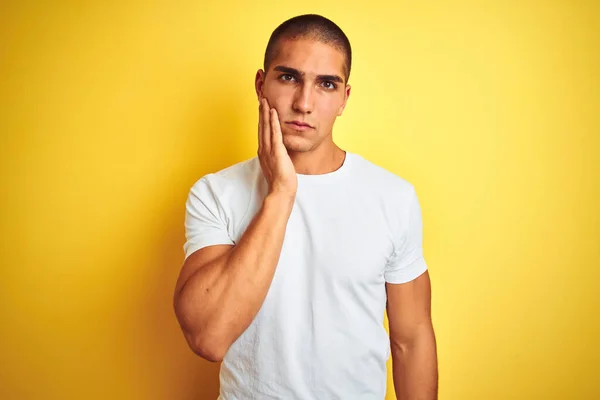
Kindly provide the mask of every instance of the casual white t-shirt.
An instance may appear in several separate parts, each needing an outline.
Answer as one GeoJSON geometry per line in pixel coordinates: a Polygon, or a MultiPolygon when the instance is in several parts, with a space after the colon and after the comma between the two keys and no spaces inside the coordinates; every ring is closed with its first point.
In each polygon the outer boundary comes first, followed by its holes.
{"type": "MultiPolygon", "coordinates": [[[[345,162],[337,171],[320,175],[298,175],[298,189],[292,212],[288,222],[280,258],[271,285],[264,302],[252,323],[228,350],[221,365],[220,376],[220,400],[273,399],[377,399],[384,400],[386,389],[386,362],[390,355],[389,338],[383,324],[386,301],[385,283],[406,283],[424,273],[427,268],[422,249],[422,221],[419,203],[413,186],[405,180],[353,153],[346,152],[345,162]]],[[[208,245],[237,243],[260,208],[268,189],[258,156],[198,179],[191,189],[186,204],[185,226],[186,230],[185,257],[208,245]]]]}

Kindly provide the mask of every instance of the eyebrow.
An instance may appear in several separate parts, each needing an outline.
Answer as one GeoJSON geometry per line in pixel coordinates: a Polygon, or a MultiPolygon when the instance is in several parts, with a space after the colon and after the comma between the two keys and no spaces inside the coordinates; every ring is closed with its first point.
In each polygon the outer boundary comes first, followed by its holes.
{"type": "MultiPolygon", "coordinates": [[[[288,67],[284,66],[277,66],[273,68],[276,71],[292,74],[297,76],[304,77],[305,73],[293,68],[288,67]]],[[[340,76],[336,75],[318,75],[317,78],[319,80],[331,81],[340,83],[344,84],[344,80],[340,76]]]]}

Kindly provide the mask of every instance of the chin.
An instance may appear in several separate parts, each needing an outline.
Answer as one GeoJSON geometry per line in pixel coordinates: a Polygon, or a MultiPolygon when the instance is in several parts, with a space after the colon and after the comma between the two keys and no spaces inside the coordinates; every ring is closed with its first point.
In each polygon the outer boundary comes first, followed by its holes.
{"type": "Polygon", "coordinates": [[[289,152],[307,152],[313,150],[314,144],[310,141],[305,138],[300,137],[295,135],[293,136],[283,134],[283,143],[286,148],[289,152]]]}

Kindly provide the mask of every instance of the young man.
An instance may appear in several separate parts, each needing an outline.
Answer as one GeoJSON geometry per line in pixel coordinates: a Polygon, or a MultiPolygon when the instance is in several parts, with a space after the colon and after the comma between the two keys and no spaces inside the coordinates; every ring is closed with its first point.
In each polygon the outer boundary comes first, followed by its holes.
{"type": "Polygon", "coordinates": [[[341,149],[332,141],[332,130],[336,117],[342,114],[350,93],[351,48],[346,36],[334,22],[317,15],[303,15],[284,22],[272,34],[266,50],[264,68],[256,73],[255,87],[259,102],[258,156],[201,178],[192,186],[186,205],[186,258],[175,289],[174,309],[187,341],[195,353],[210,361],[222,361],[220,375],[220,400],[273,399],[384,399],[386,390],[386,361],[392,353],[394,382],[398,398],[431,400],[437,398],[437,366],[435,338],[430,315],[430,282],[422,250],[422,224],[420,206],[412,184],[356,155],[341,149]],[[390,326],[389,338],[383,325],[386,304],[390,326]]]}

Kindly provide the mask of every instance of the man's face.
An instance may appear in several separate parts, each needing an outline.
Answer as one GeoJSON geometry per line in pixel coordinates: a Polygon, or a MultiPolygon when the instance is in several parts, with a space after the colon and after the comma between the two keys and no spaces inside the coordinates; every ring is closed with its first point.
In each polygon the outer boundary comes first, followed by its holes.
{"type": "Polygon", "coordinates": [[[284,145],[289,151],[304,152],[313,150],[326,140],[331,140],[331,132],[336,118],[342,114],[350,92],[350,86],[345,83],[344,63],[345,58],[343,53],[330,45],[311,39],[284,40],[278,43],[278,53],[266,72],[259,70],[256,77],[256,88],[259,99],[264,96],[271,107],[277,110],[281,126],[284,145]]]}

